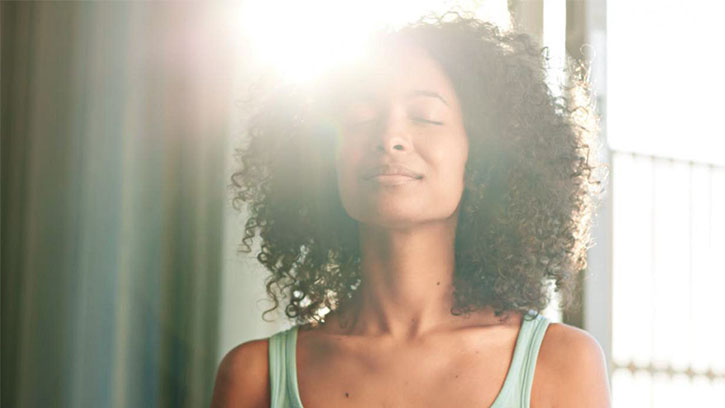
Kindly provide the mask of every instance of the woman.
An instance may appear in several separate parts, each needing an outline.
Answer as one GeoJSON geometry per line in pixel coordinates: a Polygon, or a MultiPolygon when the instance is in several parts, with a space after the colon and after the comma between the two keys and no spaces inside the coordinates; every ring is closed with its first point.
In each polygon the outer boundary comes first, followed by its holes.
{"type": "Polygon", "coordinates": [[[285,313],[298,324],[270,338],[246,342],[229,352],[219,366],[212,407],[461,407],[608,407],[609,395],[603,352],[592,336],[577,328],[549,321],[539,313],[549,303],[547,285],[553,281],[567,303],[575,275],[585,268],[589,220],[598,192],[589,140],[594,134],[590,108],[570,95],[555,98],[545,84],[545,60],[528,35],[499,32],[494,26],[474,19],[446,16],[378,36],[374,54],[357,70],[327,76],[322,90],[289,92],[271,97],[250,123],[250,143],[240,151],[243,168],[232,177],[238,192],[234,203],[248,202],[251,215],[245,227],[245,251],[257,232],[263,238],[258,260],[272,272],[266,287],[276,309],[284,301],[285,313]]]}

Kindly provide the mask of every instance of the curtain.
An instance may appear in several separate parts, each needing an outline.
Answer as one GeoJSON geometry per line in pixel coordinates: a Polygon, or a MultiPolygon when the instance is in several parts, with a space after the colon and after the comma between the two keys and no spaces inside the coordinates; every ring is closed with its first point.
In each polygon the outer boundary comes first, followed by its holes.
{"type": "Polygon", "coordinates": [[[233,80],[233,40],[214,23],[220,6],[174,2],[2,2],[1,217],[2,407],[197,407],[209,404],[217,358],[223,208],[227,200],[225,162],[228,151],[229,113],[235,108],[230,91],[233,80]]]}

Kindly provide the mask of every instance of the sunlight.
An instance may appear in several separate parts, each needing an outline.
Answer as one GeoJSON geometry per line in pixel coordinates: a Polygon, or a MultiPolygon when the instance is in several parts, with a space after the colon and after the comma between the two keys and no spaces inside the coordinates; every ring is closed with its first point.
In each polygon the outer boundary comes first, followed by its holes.
{"type": "Polygon", "coordinates": [[[317,0],[302,2],[287,0],[276,0],[264,1],[258,0],[247,3],[242,9],[241,34],[249,39],[252,56],[263,66],[274,71],[290,82],[308,81],[333,64],[353,61],[363,55],[365,41],[374,30],[384,27],[396,27],[415,20],[430,12],[440,13],[452,9],[467,11],[507,29],[511,26],[506,0],[486,1],[438,1],[429,0],[389,2],[374,0],[363,2],[317,0]]]}

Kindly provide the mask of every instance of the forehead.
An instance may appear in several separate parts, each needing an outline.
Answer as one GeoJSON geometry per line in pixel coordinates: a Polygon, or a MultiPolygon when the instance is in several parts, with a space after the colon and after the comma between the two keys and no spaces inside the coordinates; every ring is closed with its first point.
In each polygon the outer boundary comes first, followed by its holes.
{"type": "Polygon", "coordinates": [[[445,99],[457,104],[457,99],[453,85],[441,65],[422,48],[408,44],[395,44],[378,48],[360,69],[358,78],[353,87],[361,94],[383,98],[407,95],[415,91],[431,91],[439,94],[445,99]]]}

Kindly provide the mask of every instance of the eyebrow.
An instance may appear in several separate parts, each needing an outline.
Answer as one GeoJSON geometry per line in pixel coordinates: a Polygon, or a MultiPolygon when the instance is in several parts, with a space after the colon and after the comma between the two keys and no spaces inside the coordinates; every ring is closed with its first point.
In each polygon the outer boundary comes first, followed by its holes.
{"type": "Polygon", "coordinates": [[[409,98],[416,97],[420,96],[431,97],[435,98],[439,100],[447,106],[449,106],[448,102],[439,94],[437,92],[425,90],[412,90],[408,95],[409,98]]]}

